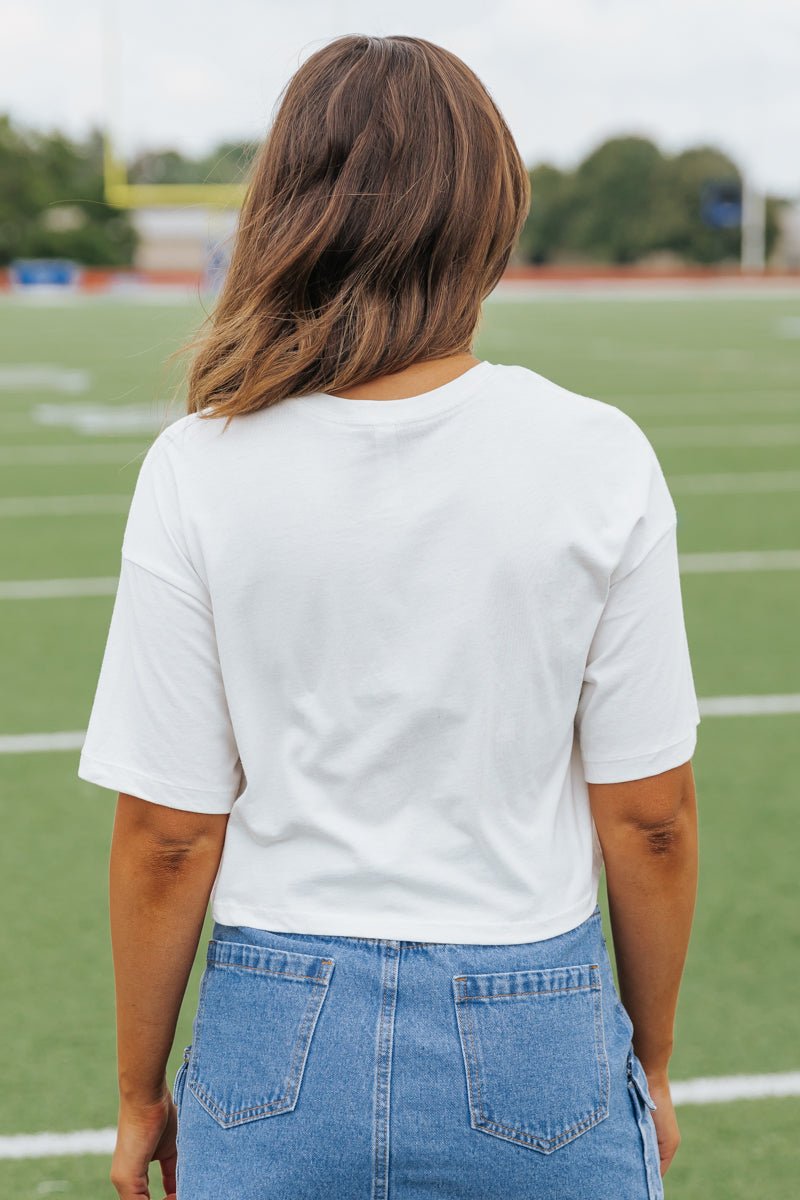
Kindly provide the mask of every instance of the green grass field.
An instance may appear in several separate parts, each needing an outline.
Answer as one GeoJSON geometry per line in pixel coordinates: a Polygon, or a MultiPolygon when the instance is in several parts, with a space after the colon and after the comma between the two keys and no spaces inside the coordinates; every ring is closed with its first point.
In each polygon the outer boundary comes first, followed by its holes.
{"type": "MultiPolygon", "coordinates": [[[[800,550],[800,297],[491,301],[486,306],[476,352],[494,362],[520,362],[567,386],[618,404],[640,423],[655,445],[677,503],[681,554],[730,551],[800,550]]],[[[113,998],[106,900],[107,861],[115,796],[76,779],[77,751],[0,754],[3,829],[0,864],[6,897],[0,1014],[4,1085],[0,1091],[0,1197],[18,1200],[54,1193],[94,1200],[112,1196],[107,1156],[11,1159],[1,1153],[4,1136],[109,1128],[116,1120],[113,998]]],[[[701,828],[701,880],[696,922],[680,1006],[673,1079],[800,1071],[800,925],[797,918],[797,753],[800,713],[703,717],[695,761],[701,828]]],[[[174,380],[164,361],[200,319],[199,306],[112,304],[40,307],[4,301],[0,307],[0,482],[1,580],[9,581],[116,576],[125,510],[149,434],[88,435],[34,420],[36,405],[148,405],[159,417],[174,380]],[[17,514],[15,497],[122,496],[118,511],[81,515],[17,514]],[[9,366],[42,364],[89,371],[88,391],[60,394],[9,373],[9,366]],[[87,460],[86,447],[104,447],[102,459],[87,460]]],[[[696,685],[700,698],[800,693],[800,561],[788,569],[686,570],[683,588],[696,685]]],[[[112,597],[14,599],[0,592],[0,654],[8,680],[0,698],[0,735],[79,731],[86,725],[110,616],[112,597]]],[[[681,1107],[683,1144],[666,1180],[667,1200],[734,1200],[797,1195],[800,1096],[681,1107]]],[[[198,955],[170,1064],[172,1078],[190,1036],[201,966],[198,955]]]]}

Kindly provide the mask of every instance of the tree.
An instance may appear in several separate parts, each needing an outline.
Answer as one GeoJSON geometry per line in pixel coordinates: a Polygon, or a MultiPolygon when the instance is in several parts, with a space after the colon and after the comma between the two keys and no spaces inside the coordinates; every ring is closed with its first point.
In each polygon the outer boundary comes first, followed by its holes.
{"type": "Polygon", "coordinates": [[[130,263],[135,245],[135,233],[127,216],[105,203],[103,196],[102,163],[102,139],[99,131],[92,131],[84,142],[74,142],[58,132],[41,134],[17,128],[7,116],[0,116],[0,263],[5,264],[17,257],[67,257],[88,265],[126,265],[130,263]]]}
{"type": "MultiPolygon", "coordinates": [[[[520,238],[520,252],[527,261],[538,263],[567,258],[621,264],[634,262],[649,254],[667,250],[690,262],[710,263],[739,258],[742,231],[738,228],[716,229],[703,222],[702,191],[709,183],[742,183],[737,165],[722,152],[711,146],[692,147],[675,156],[665,156],[653,142],[637,135],[608,139],[589,154],[571,173],[543,163],[531,170],[532,208],[520,238]]],[[[767,251],[771,249],[777,234],[776,202],[770,201],[767,208],[767,251]]]]}
{"type": "MultiPolygon", "coordinates": [[[[739,227],[727,228],[714,228],[703,221],[701,214],[701,198],[703,190],[708,184],[729,182],[741,187],[742,180],[738,167],[728,156],[711,146],[699,146],[685,150],[670,161],[670,200],[672,223],[670,231],[670,247],[687,259],[703,263],[711,263],[726,259],[739,259],[741,247],[741,231],[739,227]]],[[[768,206],[767,236],[767,250],[771,249],[777,232],[773,205],[768,206]]]]}
{"type": "Polygon", "coordinates": [[[555,248],[563,244],[563,226],[571,206],[571,176],[546,163],[533,168],[529,173],[531,185],[531,210],[519,240],[519,252],[525,260],[535,263],[548,262],[555,248]]]}
{"type": "Polygon", "coordinates": [[[129,178],[131,183],[177,184],[198,183],[237,183],[243,180],[250,162],[257,148],[257,144],[241,142],[224,142],[215,147],[211,152],[198,158],[187,158],[175,149],[145,152],[136,157],[130,165],[129,178]]]}
{"type": "Polygon", "coordinates": [[[590,259],[615,263],[633,262],[652,249],[656,240],[656,215],[659,205],[659,190],[663,186],[665,161],[659,149],[649,140],[639,137],[627,137],[608,140],[591,153],[579,166],[574,176],[570,209],[564,226],[564,246],[590,259]]]}

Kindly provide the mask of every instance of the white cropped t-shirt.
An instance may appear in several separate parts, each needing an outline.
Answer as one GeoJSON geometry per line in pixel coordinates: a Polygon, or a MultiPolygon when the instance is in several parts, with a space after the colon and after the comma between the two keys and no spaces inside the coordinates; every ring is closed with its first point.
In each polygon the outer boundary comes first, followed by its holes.
{"type": "Polygon", "coordinates": [[[438,389],[399,400],[361,400],[321,393],[293,397],[231,422],[192,414],[180,418],[156,437],[140,468],[122,545],[118,588],[78,774],[81,779],[170,808],[230,815],[211,904],[214,921],[277,931],[414,940],[508,944],[552,937],[583,922],[597,902],[602,856],[588,802],[587,782],[627,781],[662,772],[692,758],[700,719],[684,623],[673,502],[652,445],[635,421],[612,404],[570,392],[527,368],[481,362],[438,389]]]}

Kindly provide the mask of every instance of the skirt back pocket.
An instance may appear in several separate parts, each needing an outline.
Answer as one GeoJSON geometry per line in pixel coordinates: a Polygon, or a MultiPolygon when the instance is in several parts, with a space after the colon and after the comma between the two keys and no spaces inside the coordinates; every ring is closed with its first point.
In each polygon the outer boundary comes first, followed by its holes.
{"type": "Polygon", "coordinates": [[[549,1154],[608,1117],[610,1076],[604,1038],[600,969],[598,964],[578,964],[551,968],[455,976],[453,980],[454,1001],[465,1068],[471,1127],[549,1154]]]}
{"type": "Polygon", "coordinates": [[[227,1127],[290,1111],[296,1106],[314,1031],[334,967],[332,959],[252,944],[211,939],[208,946],[206,968],[202,977],[186,1086],[220,1126],[227,1127]]]}

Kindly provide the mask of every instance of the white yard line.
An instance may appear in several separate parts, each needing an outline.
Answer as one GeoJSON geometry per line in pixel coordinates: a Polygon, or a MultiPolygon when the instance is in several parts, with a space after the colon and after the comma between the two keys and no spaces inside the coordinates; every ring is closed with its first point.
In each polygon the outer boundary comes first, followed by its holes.
{"type": "Polygon", "coordinates": [[[800,570],[800,550],[767,550],[763,551],[698,552],[680,554],[679,559],[681,573],[709,574],[731,572],[755,572],[773,570],[800,570]]]}
{"type": "MultiPolygon", "coordinates": [[[[785,1072],[773,1074],[699,1078],[671,1083],[671,1092],[675,1106],[722,1103],[738,1101],[800,1096],[800,1072],[785,1072]]],[[[116,1131],[113,1127],[103,1129],[58,1133],[17,1134],[0,1137],[0,1159],[34,1159],[66,1156],[111,1155],[115,1147],[116,1131]]]]}
{"type": "Polygon", "coordinates": [[[0,735],[0,754],[17,754],[80,750],[85,740],[85,731],[69,731],[52,733],[0,735]]]}
{"type": "Polygon", "coordinates": [[[129,494],[91,494],[89,495],[0,497],[0,517],[25,517],[89,515],[99,513],[126,512],[132,499],[129,494]]]}
{"type": "Polygon", "coordinates": [[[672,411],[672,405],[684,403],[691,406],[686,412],[694,412],[698,404],[719,401],[723,407],[741,400],[762,402],[765,398],[780,400],[794,408],[800,407],[800,390],[797,384],[781,384],[777,383],[761,387],[739,388],[732,387],[698,392],[651,392],[615,393],[598,397],[609,403],[616,404],[628,404],[667,403],[672,411]]]}
{"type": "Polygon", "coordinates": [[[800,471],[780,471],[692,474],[669,474],[667,479],[671,492],[684,494],[736,494],[769,493],[800,490],[800,471]]]}
{"type": "Polygon", "coordinates": [[[102,463],[126,463],[144,455],[149,445],[141,442],[127,443],[115,443],[105,444],[50,444],[7,446],[0,447],[0,465],[64,465],[102,463]]]}
{"type": "Polygon", "coordinates": [[[67,1156],[112,1155],[116,1139],[116,1130],[112,1128],[94,1130],[86,1130],[62,1133],[47,1133],[8,1135],[0,1137],[0,1159],[34,1159],[67,1156]]]}
{"type": "Polygon", "coordinates": [[[756,419],[772,414],[787,417],[796,416],[800,410],[800,394],[795,390],[784,393],[744,394],[733,395],[730,399],[698,397],[694,400],[690,397],[647,396],[627,398],[604,398],[607,402],[621,408],[646,429],[652,419],[682,418],[680,425],[701,418],[724,421],[730,420],[732,414],[738,414],[756,419]]]}
{"type": "Polygon", "coordinates": [[[742,1100],[800,1096],[800,1072],[783,1072],[772,1074],[714,1077],[705,1077],[671,1083],[671,1094],[676,1105],[693,1104],[706,1104],[742,1100]]]}
{"type": "Polygon", "coordinates": [[[72,578],[8,581],[0,581],[0,599],[19,600],[100,596],[115,596],[118,582],[118,577],[95,577],[93,578],[72,578]]]}
{"type": "Polygon", "coordinates": [[[701,716],[745,716],[795,714],[800,713],[800,694],[756,694],[709,697],[699,701],[701,716]]]}
{"type": "Polygon", "coordinates": [[[800,424],[757,424],[694,426],[648,426],[646,432],[653,442],[661,446],[773,446],[794,445],[800,443],[800,424]]]}

